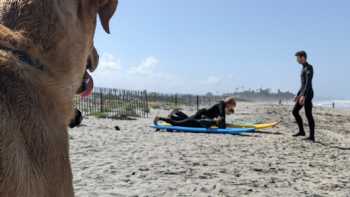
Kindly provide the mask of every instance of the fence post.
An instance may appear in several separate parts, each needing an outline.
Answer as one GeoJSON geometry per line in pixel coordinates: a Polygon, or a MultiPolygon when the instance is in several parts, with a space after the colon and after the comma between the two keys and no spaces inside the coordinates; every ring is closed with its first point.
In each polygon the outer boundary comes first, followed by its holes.
{"type": "Polygon", "coordinates": [[[127,101],[127,94],[126,90],[123,90],[123,116],[126,116],[127,114],[127,103],[126,105],[127,101]]]}
{"type": "Polygon", "coordinates": [[[118,89],[117,92],[117,107],[118,105],[117,110],[117,116],[119,116],[120,118],[121,114],[121,90],[118,89]]]}
{"type": "Polygon", "coordinates": [[[145,98],[144,108],[146,111],[146,118],[147,116],[147,119],[150,112],[149,104],[148,101],[148,97],[147,92],[148,91],[144,90],[144,94],[145,98]]]}
{"type": "Polygon", "coordinates": [[[199,96],[197,95],[196,100],[197,112],[199,109],[199,96]]]}
{"type": "Polygon", "coordinates": [[[178,96],[179,95],[175,94],[175,107],[179,106],[178,105],[178,96]]]}
{"type": "Polygon", "coordinates": [[[103,110],[103,93],[104,92],[100,91],[100,111],[102,114],[103,110]]]}

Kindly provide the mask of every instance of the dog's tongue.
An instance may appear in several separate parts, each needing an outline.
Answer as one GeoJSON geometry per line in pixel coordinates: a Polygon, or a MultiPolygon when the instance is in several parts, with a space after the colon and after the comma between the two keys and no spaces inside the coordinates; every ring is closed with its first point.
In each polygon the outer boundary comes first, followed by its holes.
{"type": "Polygon", "coordinates": [[[87,97],[92,95],[94,84],[93,79],[90,74],[86,71],[84,76],[84,80],[83,82],[85,87],[86,87],[84,92],[81,93],[81,97],[87,97]]]}

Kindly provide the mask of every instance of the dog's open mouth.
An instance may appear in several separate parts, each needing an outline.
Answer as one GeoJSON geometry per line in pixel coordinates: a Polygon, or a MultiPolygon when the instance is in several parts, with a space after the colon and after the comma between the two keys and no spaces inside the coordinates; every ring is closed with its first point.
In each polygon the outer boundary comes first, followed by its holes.
{"type": "Polygon", "coordinates": [[[87,97],[92,95],[94,86],[94,82],[92,77],[89,72],[93,72],[94,71],[96,67],[94,67],[89,60],[83,77],[81,86],[77,92],[81,97],[87,97]]]}
{"type": "Polygon", "coordinates": [[[94,82],[92,76],[89,74],[95,71],[98,65],[99,60],[99,56],[94,46],[87,60],[87,63],[85,72],[83,77],[81,86],[77,92],[77,94],[78,94],[83,97],[87,97],[92,95],[94,86],[94,82]]]}
{"type": "Polygon", "coordinates": [[[84,75],[82,84],[80,90],[80,96],[85,97],[91,96],[93,91],[94,85],[93,79],[92,77],[87,70],[86,70],[84,75]]]}

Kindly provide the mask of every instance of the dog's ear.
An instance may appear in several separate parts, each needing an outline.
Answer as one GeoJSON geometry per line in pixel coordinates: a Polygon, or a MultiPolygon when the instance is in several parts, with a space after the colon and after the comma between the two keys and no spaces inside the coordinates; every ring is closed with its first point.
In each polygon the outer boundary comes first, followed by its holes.
{"type": "Polygon", "coordinates": [[[101,22],[102,25],[104,29],[107,33],[110,33],[110,25],[109,25],[111,17],[112,17],[115,12],[117,8],[118,2],[118,0],[100,0],[99,8],[98,12],[101,22]]]}

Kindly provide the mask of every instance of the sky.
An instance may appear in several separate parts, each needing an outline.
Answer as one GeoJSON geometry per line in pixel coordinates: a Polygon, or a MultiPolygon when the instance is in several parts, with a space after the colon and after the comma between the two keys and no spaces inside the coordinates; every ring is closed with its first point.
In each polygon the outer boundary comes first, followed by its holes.
{"type": "Polygon", "coordinates": [[[350,0],[297,0],[289,1],[267,0],[175,0],[119,0],[118,10],[111,22],[111,35],[105,34],[99,24],[96,32],[95,43],[101,58],[98,70],[93,73],[96,86],[116,88],[144,90],[171,93],[187,93],[200,94],[209,92],[218,93],[225,93],[243,89],[272,88],[270,89],[296,92],[300,86],[300,78],[301,66],[297,64],[294,55],[297,50],[306,50],[309,55],[309,61],[314,67],[315,72],[314,81],[315,94],[317,98],[327,98],[350,99],[350,20],[350,0]]]}

